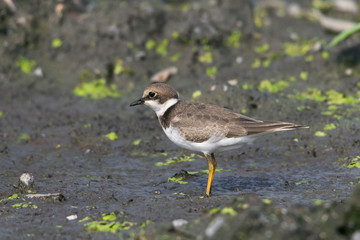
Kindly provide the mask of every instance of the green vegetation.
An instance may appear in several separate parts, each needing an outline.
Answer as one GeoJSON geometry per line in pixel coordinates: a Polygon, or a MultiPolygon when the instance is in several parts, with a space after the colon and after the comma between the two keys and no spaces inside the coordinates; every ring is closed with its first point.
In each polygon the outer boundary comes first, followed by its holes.
{"type": "Polygon", "coordinates": [[[298,185],[307,184],[308,186],[309,182],[310,181],[305,180],[301,180],[303,181],[295,182],[295,185],[298,185]]]}
{"type": "Polygon", "coordinates": [[[328,47],[333,47],[335,46],[346,39],[347,38],[351,36],[360,31],[360,23],[357,23],[356,25],[351,28],[347,30],[345,30],[333,38],[331,42],[328,45],[328,47]]]}
{"type": "Polygon", "coordinates": [[[141,143],[141,139],[136,139],[138,140],[133,141],[133,145],[137,146],[141,143]]]}
{"type": "Polygon", "coordinates": [[[3,113],[4,112],[0,111],[0,118],[3,117],[3,113]]]}
{"type": "Polygon", "coordinates": [[[199,62],[206,63],[212,63],[213,61],[212,55],[211,52],[207,52],[203,55],[199,56],[199,59],[198,57],[199,62]]]}
{"type": "Polygon", "coordinates": [[[180,35],[179,34],[177,31],[173,31],[172,34],[172,38],[174,39],[178,39],[180,35]]]}
{"type": "Polygon", "coordinates": [[[122,217],[123,213],[117,214],[112,212],[112,213],[102,215],[102,220],[98,221],[92,221],[88,222],[90,219],[89,217],[83,219],[78,222],[87,222],[87,223],[83,224],[89,233],[94,232],[108,232],[115,233],[123,230],[127,230],[131,228],[131,227],[135,225],[135,223],[127,221],[115,221],[120,217],[122,217]]]}
{"type": "Polygon", "coordinates": [[[324,131],[328,131],[331,130],[336,129],[336,125],[333,123],[329,123],[331,124],[326,124],[324,127],[324,131]]]}
{"type": "Polygon", "coordinates": [[[124,61],[121,59],[117,59],[115,60],[114,69],[114,74],[117,75],[124,73],[129,73],[129,74],[133,72],[132,69],[128,68],[129,67],[124,67],[124,61]]]}
{"type": "Polygon", "coordinates": [[[217,67],[215,66],[211,67],[206,68],[206,75],[212,78],[213,77],[216,75],[217,71],[217,67]]]}
{"type": "Polygon", "coordinates": [[[265,92],[276,93],[288,87],[289,85],[290,84],[286,81],[282,80],[276,82],[272,82],[269,80],[264,80],[260,82],[259,87],[258,86],[259,91],[265,92]]]}
{"type": "Polygon", "coordinates": [[[322,131],[316,131],[314,135],[318,137],[325,137],[326,135],[326,133],[322,131]]]}
{"type": "Polygon", "coordinates": [[[33,69],[36,65],[37,64],[36,61],[27,59],[27,58],[20,56],[18,59],[17,63],[23,73],[30,74],[31,74],[31,73],[33,69]]]}
{"type": "Polygon", "coordinates": [[[18,194],[14,194],[6,198],[0,199],[0,203],[7,200],[12,200],[20,198],[19,197],[19,195],[18,194]]]}
{"type": "Polygon", "coordinates": [[[260,54],[265,53],[269,50],[269,44],[265,43],[264,44],[256,47],[255,48],[254,50],[255,52],[260,54]]]}
{"type": "Polygon", "coordinates": [[[62,40],[59,38],[54,38],[52,41],[51,46],[54,48],[58,48],[62,46],[62,40]]]}
{"type": "Polygon", "coordinates": [[[171,159],[166,160],[166,162],[158,162],[154,164],[157,166],[166,166],[172,164],[174,164],[182,162],[190,162],[195,161],[195,154],[191,154],[190,156],[183,155],[185,156],[179,158],[171,159]]]}
{"type": "Polygon", "coordinates": [[[242,36],[241,32],[234,30],[233,30],[231,34],[227,39],[225,45],[231,47],[239,48],[240,46],[240,41],[242,36]]]}
{"type": "Polygon", "coordinates": [[[168,52],[167,50],[168,44],[169,43],[168,39],[164,39],[156,48],[156,53],[160,54],[158,55],[166,56],[168,52]]]}
{"type": "Polygon", "coordinates": [[[109,87],[106,83],[106,80],[102,78],[89,82],[84,82],[75,87],[73,91],[74,94],[80,97],[94,99],[100,99],[109,97],[116,98],[122,96],[122,92],[121,94],[118,90],[117,92],[117,86],[114,84],[109,85],[109,87]]]}
{"type": "Polygon", "coordinates": [[[251,67],[254,68],[259,68],[261,65],[261,60],[258,58],[256,58],[252,64],[251,67]]]}
{"type": "Polygon", "coordinates": [[[172,178],[168,178],[168,182],[178,182],[180,184],[188,184],[188,182],[184,181],[183,182],[183,177],[170,177],[172,178]]]}
{"type": "Polygon", "coordinates": [[[272,203],[273,202],[269,199],[262,199],[262,201],[264,204],[268,204],[267,205],[272,203]]]}
{"type": "Polygon", "coordinates": [[[308,72],[304,72],[304,71],[300,73],[300,78],[303,80],[307,80],[308,78],[308,72]]]}
{"type": "Polygon", "coordinates": [[[222,215],[223,214],[227,214],[231,216],[232,216],[232,217],[237,215],[237,213],[233,208],[229,207],[225,207],[220,211],[222,215]]]}
{"type": "Polygon", "coordinates": [[[29,137],[31,136],[25,133],[24,133],[22,134],[18,137],[18,141],[25,141],[30,140],[31,137],[29,137]]]}
{"type": "Polygon", "coordinates": [[[156,46],[156,42],[152,39],[150,39],[146,42],[145,47],[147,50],[154,50],[156,46]]]}
{"type": "Polygon", "coordinates": [[[113,141],[117,139],[118,139],[118,137],[116,133],[115,132],[111,132],[107,134],[106,133],[105,137],[110,140],[113,141]]]}
{"type": "Polygon", "coordinates": [[[170,57],[170,61],[173,62],[177,62],[181,56],[181,54],[179,53],[175,53],[174,55],[170,57]]]}
{"type": "Polygon", "coordinates": [[[348,168],[352,168],[357,167],[355,168],[360,168],[360,156],[356,156],[354,157],[350,157],[340,158],[338,162],[339,163],[344,167],[348,168]]]}
{"type": "Polygon", "coordinates": [[[202,95],[202,92],[199,90],[197,90],[193,92],[192,96],[192,100],[194,100],[198,98],[202,95]]]}
{"type": "Polygon", "coordinates": [[[21,203],[13,204],[12,207],[15,208],[19,209],[24,208],[29,208],[36,209],[39,207],[36,205],[32,204],[32,202],[23,202],[21,203]]]}
{"type": "MultiPolygon", "coordinates": [[[[294,42],[287,42],[283,43],[284,53],[289,56],[293,57],[298,56],[302,56],[306,54],[311,50],[313,45],[318,41],[317,39],[313,39],[309,40],[305,39],[300,39],[294,42]]],[[[306,61],[310,60],[311,59],[307,59],[306,61]]]]}

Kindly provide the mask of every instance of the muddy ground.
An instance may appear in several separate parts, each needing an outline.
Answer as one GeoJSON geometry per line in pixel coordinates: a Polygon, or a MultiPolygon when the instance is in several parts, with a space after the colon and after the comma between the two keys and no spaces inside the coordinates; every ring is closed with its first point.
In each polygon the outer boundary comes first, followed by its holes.
{"type": "MultiPolygon", "coordinates": [[[[331,49],[325,46],[335,35],[326,31],[307,13],[315,6],[309,1],[290,1],[268,5],[258,1],[129,1],[49,1],[17,2],[16,10],[0,2],[0,239],[116,239],[127,238],[150,239],[220,239],[349,239],[360,228],[358,194],[349,199],[360,180],[360,113],[359,48],[357,35],[331,49]],[[220,105],[259,119],[288,121],[308,125],[309,129],[267,135],[236,151],[217,154],[219,171],[215,175],[211,198],[204,197],[207,181],[207,163],[203,156],[177,148],[170,142],[162,131],[153,112],[144,106],[130,108],[129,103],[139,98],[152,75],[168,66],[177,66],[178,72],[167,81],[180,92],[181,98],[220,105]],[[30,188],[18,185],[21,173],[32,173],[36,182],[30,188]],[[61,193],[61,199],[29,199],[28,193],[61,193]],[[295,17],[289,6],[303,9],[295,17]]],[[[326,9],[327,15],[357,20],[355,16],[326,9]]]]}

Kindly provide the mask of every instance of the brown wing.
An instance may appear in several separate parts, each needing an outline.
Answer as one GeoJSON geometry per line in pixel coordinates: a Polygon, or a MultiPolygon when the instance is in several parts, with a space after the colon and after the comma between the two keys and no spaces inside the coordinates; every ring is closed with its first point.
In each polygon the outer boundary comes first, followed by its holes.
{"type": "Polygon", "coordinates": [[[200,103],[196,103],[181,101],[176,106],[172,114],[170,122],[172,126],[179,127],[181,134],[189,140],[197,142],[202,142],[207,140],[214,135],[225,136],[229,138],[238,137],[249,135],[268,133],[270,132],[292,130],[299,128],[307,128],[309,127],[286,122],[270,121],[264,121],[258,120],[236,113],[224,108],[212,105],[200,103]]]}
{"type": "Polygon", "coordinates": [[[179,102],[176,106],[171,117],[171,125],[179,128],[180,133],[189,140],[197,142],[202,142],[208,140],[211,136],[215,135],[231,137],[237,137],[247,135],[247,132],[241,123],[258,123],[262,122],[231,111],[227,109],[212,105],[200,103],[184,102],[179,102]]]}

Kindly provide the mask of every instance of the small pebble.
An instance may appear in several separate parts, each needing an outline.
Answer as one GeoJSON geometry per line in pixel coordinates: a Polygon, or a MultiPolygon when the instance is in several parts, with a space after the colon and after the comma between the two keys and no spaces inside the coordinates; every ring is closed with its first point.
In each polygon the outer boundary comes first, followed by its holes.
{"type": "Polygon", "coordinates": [[[351,68],[347,68],[345,71],[345,75],[350,76],[352,75],[353,71],[351,68]]]}
{"type": "Polygon", "coordinates": [[[20,185],[27,187],[32,187],[34,184],[34,178],[33,174],[29,173],[23,173],[20,177],[20,185]]]}
{"type": "Polygon", "coordinates": [[[175,229],[181,228],[183,226],[189,223],[187,222],[189,221],[182,219],[176,219],[172,221],[172,224],[175,229]]]}
{"type": "Polygon", "coordinates": [[[156,190],[153,192],[156,196],[157,195],[161,194],[161,191],[160,190],[156,190]]]}
{"type": "Polygon", "coordinates": [[[212,85],[210,88],[211,91],[215,91],[216,89],[216,85],[212,85]]]}
{"type": "Polygon", "coordinates": [[[75,214],[74,215],[70,215],[66,217],[68,219],[66,220],[72,221],[70,220],[75,220],[79,217],[75,214]]]}
{"type": "Polygon", "coordinates": [[[354,232],[351,237],[351,240],[360,240],[360,230],[358,230],[354,232]]]}
{"type": "Polygon", "coordinates": [[[241,64],[243,62],[243,58],[240,56],[239,55],[236,59],[236,62],[237,64],[241,64]]]}
{"type": "Polygon", "coordinates": [[[223,90],[224,92],[228,91],[228,86],[224,84],[223,86],[223,90]]]}
{"type": "Polygon", "coordinates": [[[43,72],[41,68],[39,67],[35,68],[35,70],[33,72],[35,76],[39,77],[43,77],[43,72]]]}
{"type": "Polygon", "coordinates": [[[233,80],[229,80],[227,81],[229,85],[234,86],[236,86],[238,84],[238,80],[236,79],[231,79],[233,80]]]}

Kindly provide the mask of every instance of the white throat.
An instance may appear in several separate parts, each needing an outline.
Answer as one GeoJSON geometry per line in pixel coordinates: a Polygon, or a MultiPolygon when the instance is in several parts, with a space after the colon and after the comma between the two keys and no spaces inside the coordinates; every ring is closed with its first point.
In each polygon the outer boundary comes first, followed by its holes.
{"type": "Polygon", "coordinates": [[[152,101],[145,101],[145,103],[144,104],[148,106],[154,110],[158,117],[163,115],[166,111],[169,108],[175,104],[179,101],[179,99],[173,98],[170,99],[165,102],[166,103],[160,104],[159,102],[151,100],[152,101]]]}

